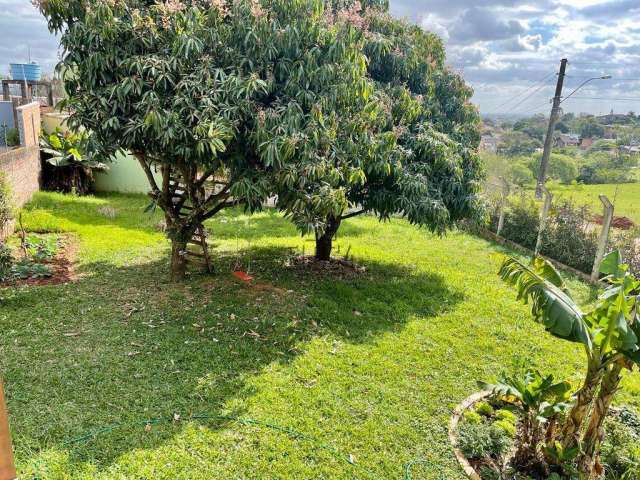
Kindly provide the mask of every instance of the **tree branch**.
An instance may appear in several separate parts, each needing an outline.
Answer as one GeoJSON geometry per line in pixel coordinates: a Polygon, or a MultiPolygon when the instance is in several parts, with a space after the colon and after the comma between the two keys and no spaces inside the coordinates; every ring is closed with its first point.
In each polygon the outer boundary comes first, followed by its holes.
{"type": "Polygon", "coordinates": [[[138,152],[134,152],[134,155],[138,160],[146,175],[148,181],[151,187],[153,195],[156,197],[160,196],[161,192],[156,182],[150,167],[147,163],[144,154],[138,152]]]}
{"type": "Polygon", "coordinates": [[[358,211],[352,212],[346,215],[341,216],[340,219],[341,221],[347,219],[366,213],[366,210],[363,209],[358,211]]]}
{"type": "Polygon", "coordinates": [[[242,202],[239,200],[234,200],[232,201],[227,201],[219,203],[218,205],[208,212],[201,217],[203,221],[210,218],[216,214],[220,211],[225,208],[230,208],[238,205],[242,202]]]}

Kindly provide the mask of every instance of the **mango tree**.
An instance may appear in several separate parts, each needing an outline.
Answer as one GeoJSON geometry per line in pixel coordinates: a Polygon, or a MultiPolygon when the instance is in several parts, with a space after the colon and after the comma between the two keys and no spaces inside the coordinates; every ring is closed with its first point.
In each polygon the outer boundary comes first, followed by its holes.
{"type": "Polygon", "coordinates": [[[598,478],[602,470],[599,460],[600,447],[604,434],[603,426],[621,379],[620,375],[623,369],[632,369],[640,360],[640,316],[638,312],[640,293],[640,281],[628,272],[627,266],[622,263],[619,252],[612,252],[603,261],[601,271],[608,286],[598,298],[596,306],[585,314],[572,298],[562,278],[549,262],[541,258],[536,258],[531,266],[526,265],[514,258],[507,259],[501,267],[500,277],[518,289],[518,299],[531,303],[532,313],[536,321],[542,324],[548,332],[559,338],[581,344],[586,354],[587,362],[585,376],[580,389],[575,396],[573,404],[556,437],[564,449],[582,448],[577,462],[579,470],[586,479],[598,478]]]}
{"type": "Polygon", "coordinates": [[[106,159],[121,151],[131,152],[138,160],[150,183],[152,202],[164,211],[168,235],[172,242],[172,276],[177,279],[184,277],[186,243],[202,223],[226,208],[241,204],[249,211],[258,210],[271,193],[271,178],[288,163],[296,147],[317,124],[323,111],[333,111],[332,103],[359,103],[365,81],[364,59],[352,33],[328,23],[322,0],[178,0],[160,1],[138,0],[50,0],[37,2],[52,30],[60,32],[63,57],[60,68],[64,75],[71,126],[91,130],[94,150],[106,159]],[[156,182],[156,169],[162,178],[156,182]]]}
{"type": "Polygon", "coordinates": [[[479,119],[477,111],[469,102],[472,92],[459,76],[446,68],[443,44],[438,37],[390,16],[385,2],[334,1],[326,14],[335,28],[346,29],[357,38],[367,59],[367,81],[361,103],[356,112],[351,105],[331,111],[323,110],[322,131],[329,131],[331,141],[311,137],[299,145],[287,170],[277,178],[280,208],[287,213],[302,232],[314,232],[316,239],[316,258],[327,261],[330,257],[333,239],[344,220],[370,211],[383,221],[394,215],[402,215],[412,222],[441,234],[458,220],[476,215],[480,211],[478,198],[482,169],[476,153],[479,140],[479,119]]]}

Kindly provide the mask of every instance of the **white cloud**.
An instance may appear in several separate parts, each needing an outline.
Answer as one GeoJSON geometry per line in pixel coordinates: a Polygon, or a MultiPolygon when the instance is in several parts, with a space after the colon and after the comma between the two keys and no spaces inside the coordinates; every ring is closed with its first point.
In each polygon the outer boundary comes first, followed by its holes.
{"type": "Polygon", "coordinates": [[[444,41],[449,40],[449,32],[445,22],[441,19],[432,13],[425,15],[420,19],[420,24],[422,28],[428,31],[435,33],[440,36],[444,41]]]}

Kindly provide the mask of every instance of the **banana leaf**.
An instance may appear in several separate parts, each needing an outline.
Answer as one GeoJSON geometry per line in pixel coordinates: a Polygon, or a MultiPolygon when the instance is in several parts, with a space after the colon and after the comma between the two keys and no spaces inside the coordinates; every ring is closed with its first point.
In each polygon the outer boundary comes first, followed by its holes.
{"type": "Polygon", "coordinates": [[[499,274],[504,281],[517,289],[518,293],[517,298],[527,304],[531,304],[531,310],[535,320],[543,325],[548,332],[555,336],[569,341],[583,344],[588,351],[592,351],[593,345],[590,329],[584,315],[579,306],[572,300],[563,284],[558,281],[559,274],[545,259],[536,259],[533,267],[529,267],[512,257],[506,259],[501,268],[499,274]],[[541,262],[546,262],[548,266],[543,266],[541,262]],[[549,279],[540,275],[547,275],[549,279]]]}

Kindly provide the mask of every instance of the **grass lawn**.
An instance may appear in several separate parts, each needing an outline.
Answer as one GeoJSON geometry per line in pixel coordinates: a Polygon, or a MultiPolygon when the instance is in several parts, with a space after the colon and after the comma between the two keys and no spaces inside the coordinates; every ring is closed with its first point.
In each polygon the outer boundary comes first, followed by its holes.
{"type": "Polygon", "coordinates": [[[567,198],[572,198],[577,204],[585,204],[591,206],[594,212],[600,214],[602,213],[602,205],[599,199],[599,194],[605,194],[615,205],[615,216],[627,216],[636,223],[640,224],[640,182],[636,183],[623,184],[585,185],[576,185],[566,186],[554,184],[550,189],[554,194],[567,198]]]}
{"type": "MultiPolygon", "coordinates": [[[[82,198],[40,192],[23,213],[24,225],[31,230],[69,232],[80,238],[79,280],[71,285],[13,288],[0,292],[0,370],[4,372],[20,478],[47,479],[403,479],[405,463],[419,459],[431,462],[413,467],[412,479],[462,479],[447,440],[447,422],[454,406],[477,389],[476,382],[529,364],[576,381],[583,362],[580,350],[544,334],[496,275],[504,251],[487,242],[459,232],[440,239],[399,220],[384,225],[369,217],[346,221],[337,244],[342,254],[348,249],[368,271],[358,278],[344,279],[292,270],[284,265],[293,253],[313,249],[279,214],[269,211],[250,217],[239,211],[228,212],[207,224],[215,239],[217,275],[195,275],[179,286],[167,282],[168,243],[156,226],[160,216],[144,215],[145,197],[118,195],[82,198]],[[235,280],[228,272],[238,262],[257,278],[251,287],[235,280]],[[300,431],[305,437],[259,424],[236,421],[240,417],[300,431]],[[88,432],[115,424],[96,437],[70,443],[88,432]],[[147,418],[177,418],[181,419],[145,426],[147,418]],[[104,205],[117,210],[115,219],[101,214],[104,205]],[[205,421],[188,420],[199,413],[211,416],[205,421]]],[[[639,406],[638,378],[627,378],[623,399],[639,406]]],[[[587,302],[593,292],[575,281],[570,284],[581,300],[587,302]]]]}

